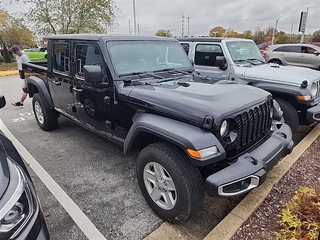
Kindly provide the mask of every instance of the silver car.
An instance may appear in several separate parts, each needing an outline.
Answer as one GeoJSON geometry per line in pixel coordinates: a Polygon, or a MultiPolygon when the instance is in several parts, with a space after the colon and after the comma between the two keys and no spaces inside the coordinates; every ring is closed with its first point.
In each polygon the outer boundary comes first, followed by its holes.
{"type": "Polygon", "coordinates": [[[281,65],[291,65],[311,68],[313,69],[320,70],[320,47],[310,44],[278,44],[274,45],[270,45],[268,49],[262,53],[266,61],[269,62],[277,63],[281,65]]]}

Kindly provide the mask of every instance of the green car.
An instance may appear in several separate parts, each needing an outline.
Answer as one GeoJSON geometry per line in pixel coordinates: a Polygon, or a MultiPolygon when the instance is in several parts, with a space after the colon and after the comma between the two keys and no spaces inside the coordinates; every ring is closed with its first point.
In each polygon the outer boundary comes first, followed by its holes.
{"type": "Polygon", "coordinates": [[[47,55],[47,51],[41,51],[37,48],[34,48],[30,49],[24,49],[22,52],[28,55],[31,61],[39,60],[43,60],[46,59],[47,55]]]}

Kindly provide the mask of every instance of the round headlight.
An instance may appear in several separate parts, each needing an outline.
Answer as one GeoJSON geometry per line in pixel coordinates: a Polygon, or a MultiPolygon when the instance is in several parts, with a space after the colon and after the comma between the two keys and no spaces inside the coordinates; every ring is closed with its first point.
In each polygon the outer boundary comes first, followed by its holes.
{"type": "Polygon", "coordinates": [[[229,125],[227,120],[223,120],[223,121],[220,128],[220,136],[222,136],[223,137],[228,131],[229,126],[227,125],[229,125]]]}
{"type": "Polygon", "coordinates": [[[318,87],[316,82],[313,82],[311,86],[311,91],[310,89],[311,93],[311,94],[313,97],[316,96],[316,95],[318,91],[318,87]]]}

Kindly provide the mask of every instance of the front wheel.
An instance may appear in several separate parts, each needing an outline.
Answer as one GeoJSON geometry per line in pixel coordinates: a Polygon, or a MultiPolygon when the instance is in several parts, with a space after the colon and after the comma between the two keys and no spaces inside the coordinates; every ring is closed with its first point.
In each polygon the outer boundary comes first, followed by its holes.
{"type": "Polygon", "coordinates": [[[275,99],[279,104],[283,112],[283,114],[284,122],[289,125],[292,131],[292,134],[294,134],[297,130],[299,126],[299,116],[297,111],[292,104],[285,100],[279,98],[275,98],[275,99]]]}
{"type": "Polygon", "coordinates": [[[42,98],[40,94],[36,93],[33,97],[32,104],[36,120],[41,129],[47,131],[55,129],[57,127],[58,119],[58,115],[56,111],[55,110],[46,108],[46,107],[42,98]]]}
{"type": "Polygon", "coordinates": [[[160,217],[166,221],[173,223],[180,223],[185,222],[195,215],[201,208],[204,200],[204,187],[199,169],[190,162],[182,151],[173,145],[165,142],[158,142],[145,147],[138,155],[136,168],[138,183],[142,193],[146,201],[154,212],[160,217]]]}

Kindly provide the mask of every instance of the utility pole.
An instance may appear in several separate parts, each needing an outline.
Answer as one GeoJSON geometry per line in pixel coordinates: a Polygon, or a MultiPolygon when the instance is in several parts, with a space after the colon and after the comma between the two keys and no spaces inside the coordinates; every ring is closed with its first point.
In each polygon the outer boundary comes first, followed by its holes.
{"type": "Polygon", "coordinates": [[[295,21],[292,20],[291,28],[290,39],[290,44],[291,42],[292,36],[293,26],[293,22],[295,21]]]}
{"type": "Polygon", "coordinates": [[[184,37],[184,15],[182,12],[182,37],[184,37]]]}
{"type": "Polygon", "coordinates": [[[134,21],[134,26],[135,36],[137,34],[137,30],[136,19],[135,4],[135,0],[133,0],[133,7],[134,21]]]}
{"type": "Polygon", "coordinates": [[[190,36],[189,33],[189,19],[192,17],[187,17],[188,31],[188,36],[187,34],[188,38],[190,36]]]}
{"type": "Polygon", "coordinates": [[[274,43],[274,40],[277,27],[278,22],[281,17],[280,15],[279,17],[276,21],[275,28],[274,27],[272,37],[272,41],[271,45],[275,44],[274,43]]]}

